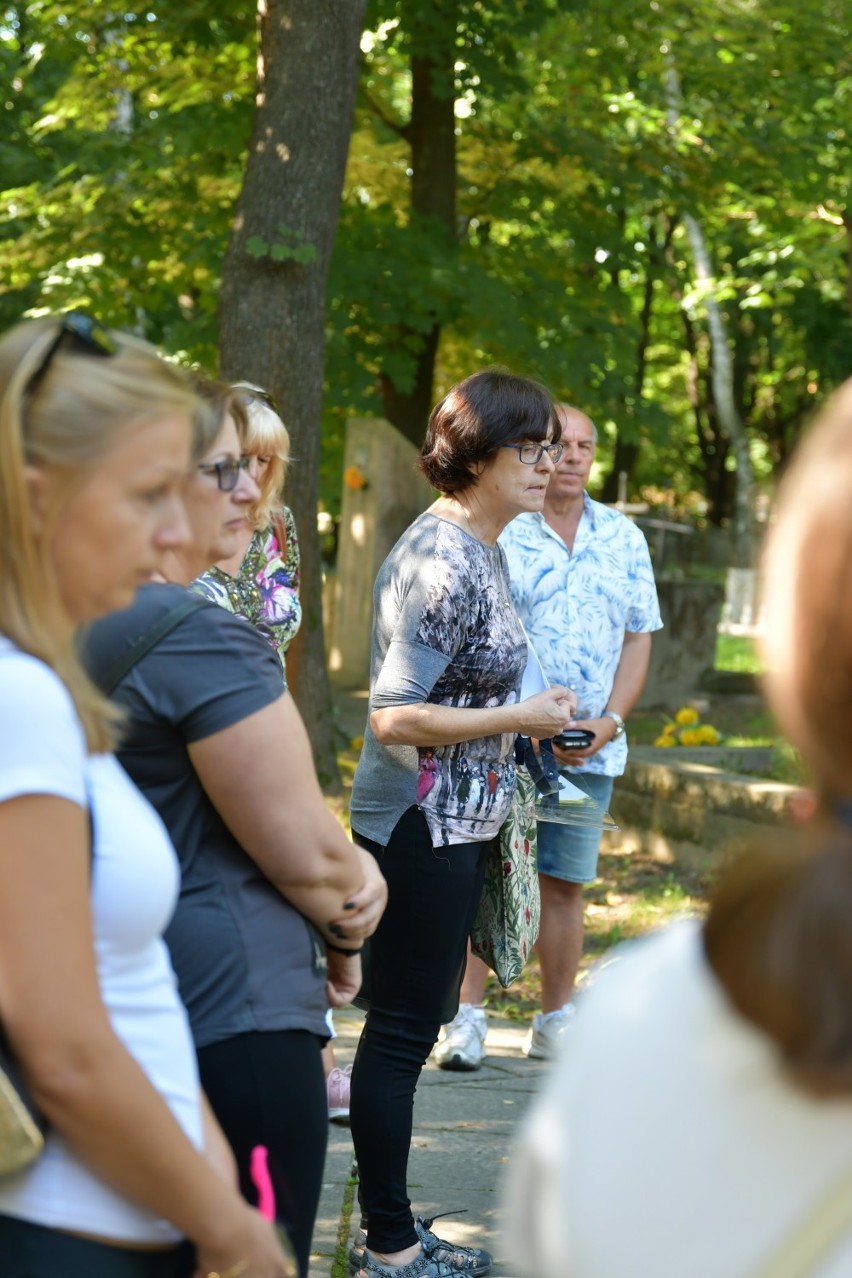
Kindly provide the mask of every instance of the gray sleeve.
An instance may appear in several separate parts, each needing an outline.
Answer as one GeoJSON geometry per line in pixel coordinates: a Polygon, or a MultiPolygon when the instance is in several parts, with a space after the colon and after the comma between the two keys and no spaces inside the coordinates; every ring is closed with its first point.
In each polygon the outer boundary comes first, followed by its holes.
{"type": "Polygon", "coordinates": [[[378,584],[377,601],[379,612],[377,628],[387,646],[373,688],[371,703],[373,707],[389,705],[422,703],[464,644],[467,622],[475,606],[475,594],[467,561],[457,539],[440,524],[433,528],[419,530],[394,561],[387,561],[388,571],[378,584]]]}
{"type": "Polygon", "coordinates": [[[416,704],[425,702],[435,684],[449,664],[449,657],[423,644],[401,640],[393,640],[389,647],[374,687],[371,698],[371,708],[397,705],[416,704]]]}

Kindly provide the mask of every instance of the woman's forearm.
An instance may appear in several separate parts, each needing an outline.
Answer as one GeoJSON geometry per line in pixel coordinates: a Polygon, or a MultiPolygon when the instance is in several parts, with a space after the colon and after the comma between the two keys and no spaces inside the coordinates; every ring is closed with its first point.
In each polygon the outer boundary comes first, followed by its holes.
{"type": "Polygon", "coordinates": [[[450,707],[424,702],[382,707],[371,711],[370,726],[381,745],[444,746],[504,733],[517,733],[538,737],[553,736],[564,728],[572,718],[576,705],[576,697],[568,688],[552,687],[523,701],[487,708],[450,707]]]}

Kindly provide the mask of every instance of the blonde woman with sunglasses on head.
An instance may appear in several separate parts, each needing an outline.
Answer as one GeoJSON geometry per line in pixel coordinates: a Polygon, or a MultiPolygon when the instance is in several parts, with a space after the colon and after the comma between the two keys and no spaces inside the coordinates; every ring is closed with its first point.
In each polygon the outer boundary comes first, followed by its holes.
{"type": "Polygon", "coordinates": [[[0,340],[0,700],[3,706],[0,772],[0,1019],[34,1100],[49,1124],[45,1150],[33,1164],[0,1180],[0,1254],[5,1271],[18,1277],[180,1278],[217,1273],[248,1278],[280,1278],[293,1272],[270,1226],[241,1199],[233,1184],[232,1159],[200,1092],[192,1039],[161,935],[177,899],[178,873],[173,849],[158,818],[111,756],[116,715],[83,674],[75,652],[75,631],[103,613],[130,605],[138,588],[190,535],[179,495],[201,406],[184,376],[140,342],[112,334],[82,314],[21,324],[0,340]]]}

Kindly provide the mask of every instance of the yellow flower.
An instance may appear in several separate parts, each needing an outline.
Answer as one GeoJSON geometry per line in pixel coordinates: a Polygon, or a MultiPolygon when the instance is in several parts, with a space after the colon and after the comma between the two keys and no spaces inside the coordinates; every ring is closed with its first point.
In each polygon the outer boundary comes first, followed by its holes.
{"type": "Polygon", "coordinates": [[[364,743],[364,739],[363,735],[357,735],[352,738],[350,742],[350,747],[355,750],[362,750],[364,743]]]}
{"type": "Polygon", "coordinates": [[[675,735],[677,731],[677,725],[673,722],[667,722],[662,729],[662,735],[671,737],[675,735]]]}
{"type": "Polygon", "coordinates": [[[661,734],[653,743],[655,747],[665,748],[675,746],[676,742],[673,736],[664,732],[662,736],[661,734]]]}
{"type": "Polygon", "coordinates": [[[684,706],[675,714],[675,722],[681,726],[689,726],[698,722],[699,718],[698,712],[692,707],[688,706],[684,706]]]}
{"type": "Polygon", "coordinates": [[[683,746],[694,746],[702,744],[701,733],[701,729],[686,728],[680,735],[680,741],[683,746]]]}
{"type": "Polygon", "coordinates": [[[697,730],[701,744],[714,745],[718,744],[721,738],[719,732],[711,725],[703,725],[697,730]]]}

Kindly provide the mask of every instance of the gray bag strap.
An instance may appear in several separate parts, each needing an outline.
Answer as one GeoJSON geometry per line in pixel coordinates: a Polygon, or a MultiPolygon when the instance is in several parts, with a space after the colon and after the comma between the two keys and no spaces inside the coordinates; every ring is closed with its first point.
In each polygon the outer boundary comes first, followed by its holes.
{"type": "Polygon", "coordinates": [[[150,651],[164,638],[187,616],[210,602],[206,597],[195,593],[187,592],[187,597],[165,614],[142,634],[131,646],[107,671],[98,681],[101,690],[109,697],[137,662],[150,651]]]}

